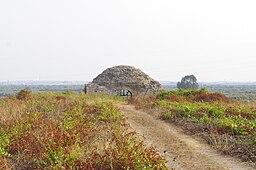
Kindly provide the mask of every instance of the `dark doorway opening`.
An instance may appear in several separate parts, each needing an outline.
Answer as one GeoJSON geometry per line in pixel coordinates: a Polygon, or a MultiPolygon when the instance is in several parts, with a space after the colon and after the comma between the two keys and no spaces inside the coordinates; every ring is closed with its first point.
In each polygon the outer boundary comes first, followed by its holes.
{"type": "Polygon", "coordinates": [[[130,90],[125,89],[121,89],[120,92],[120,96],[128,96],[126,97],[131,98],[133,94],[132,93],[130,90]]]}

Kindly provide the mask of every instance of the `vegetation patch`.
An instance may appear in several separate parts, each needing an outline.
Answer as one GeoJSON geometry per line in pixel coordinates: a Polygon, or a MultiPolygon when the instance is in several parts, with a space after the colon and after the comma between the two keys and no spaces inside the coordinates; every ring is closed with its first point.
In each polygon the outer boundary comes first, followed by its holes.
{"type": "Polygon", "coordinates": [[[178,89],[180,90],[172,91],[164,91],[160,93],[158,93],[156,97],[159,99],[163,100],[165,99],[171,101],[175,101],[180,102],[180,101],[199,102],[215,102],[230,103],[231,101],[229,98],[224,95],[220,93],[215,93],[209,92],[205,89],[194,90],[178,89]]]}
{"type": "Polygon", "coordinates": [[[28,90],[21,90],[16,96],[17,99],[21,100],[25,100],[30,99],[31,95],[32,92],[28,90]]]}
{"type": "Polygon", "coordinates": [[[165,165],[166,161],[158,154],[154,148],[147,148],[138,138],[135,133],[130,131],[128,126],[118,110],[113,103],[114,100],[104,95],[91,95],[75,94],[70,92],[60,93],[42,93],[20,92],[17,96],[0,99],[0,165],[0,169],[97,169],[101,170],[120,169],[167,169],[165,165]]]}
{"type": "Polygon", "coordinates": [[[131,102],[137,108],[151,110],[163,119],[180,126],[189,134],[196,134],[204,138],[207,142],[225,153],[236,157],[240,157],[242,160],[256,163],[256,147],[255,143],[256,125],[256,119],[255,104],[247,104],[237,101],[233,101],[221,93],[211,93],[204,89],[194,90],[188,90],[180,89],[175,91],[166,91],[159,93],[154,96],[145,96],[134,98],[131,102]],[[223,140],[220,137],[226,136],[223,140]]]}

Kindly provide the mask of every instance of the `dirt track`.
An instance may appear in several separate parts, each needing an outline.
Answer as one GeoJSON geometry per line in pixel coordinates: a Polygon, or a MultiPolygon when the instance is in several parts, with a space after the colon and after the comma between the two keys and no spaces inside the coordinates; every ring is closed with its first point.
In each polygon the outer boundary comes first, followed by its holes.
{"type": "Polygon", "coordinates": [[[243,163],[239,160],[222,155],[212,149],[207,145],[202,143],[188,135],[184,135],[181,130],[176,127],[161,120],[159,120],[145,112],[136,110],[133,106],[129,105],[119,105],[123,115],[126,117],[128,122],[133,129],[142,137],[146,144],[151,146],[155,146],[160,153],[168,160],[167,166],[170,168],[174,168],[178,170],[182,169],[197,170],[222,170],[226,169],[231,170],[236,170],[253,169],[243,163]]]}

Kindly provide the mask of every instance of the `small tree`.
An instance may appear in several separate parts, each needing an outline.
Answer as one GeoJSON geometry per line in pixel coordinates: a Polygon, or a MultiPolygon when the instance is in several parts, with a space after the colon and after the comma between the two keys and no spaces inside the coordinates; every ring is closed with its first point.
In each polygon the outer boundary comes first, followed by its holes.
{"type": "Polygon", "coordinates": [[[180,89],[198,89],[199,85],[197,82],[197,80],[195,76],[193,75],[186,75],[186,76],[182,78],[180,82],[177,83],[177,88],[180,89]]]}

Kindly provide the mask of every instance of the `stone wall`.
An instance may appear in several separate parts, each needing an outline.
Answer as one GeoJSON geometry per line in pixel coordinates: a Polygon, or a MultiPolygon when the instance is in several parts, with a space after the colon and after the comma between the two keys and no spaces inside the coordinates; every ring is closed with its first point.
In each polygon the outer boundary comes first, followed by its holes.
{"type": "Polygon", "coordinates": [[[130,66],[125,66],[121,65],[123,66],[117,66],[109,68],[104,71],[94,79],[93,79],[92,83],[90,83],[86,86],[87,90],[88,93],[95,92],[104,92],[113,95],[119,94],[120,90],[123,89],[129,90],[134,94],[144,94],[157,92],[163,90],[163,88],[160,83],[154,80],[146,74],[140,70],[134,67],[130,66]]]}

